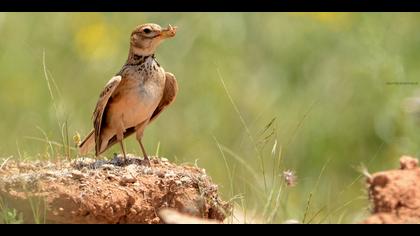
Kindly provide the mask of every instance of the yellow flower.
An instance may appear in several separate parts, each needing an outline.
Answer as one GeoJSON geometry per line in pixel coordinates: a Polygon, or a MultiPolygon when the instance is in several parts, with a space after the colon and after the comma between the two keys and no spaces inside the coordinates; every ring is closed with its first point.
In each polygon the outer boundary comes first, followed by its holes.
{"type": "Polygon", "coordinates": [[[115,30],[108,26],[102,17],[98,17],[97,15],[92,15],[92,17],[87,18],[89,23],[87,24],[80,25],[76,28],[75,37],[75,41],[77,50],[82,57],[90,59],[100,59],[112,56],[116,52],[115,35],[115,30]]]}
{"type": "Polygon", "coordinates": [[[333,27],[338,28],[347,24],[350,22],[351,15],[350,13],[324,12],[310,12],[308,13],[289,13],[292,15],[309,17],[318,21],[329,25],[333,27]]]}

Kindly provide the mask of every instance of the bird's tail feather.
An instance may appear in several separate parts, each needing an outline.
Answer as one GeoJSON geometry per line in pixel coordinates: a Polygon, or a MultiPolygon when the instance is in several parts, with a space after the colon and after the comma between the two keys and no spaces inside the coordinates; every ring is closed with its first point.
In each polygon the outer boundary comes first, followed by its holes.
{"type": "Polygon", "coordinates": [[[81,155],[85,155],[91,150],[95,147],[95,141],[94,130],[92,130],[87,136],[79,145],[79,154],[81,155]]]}

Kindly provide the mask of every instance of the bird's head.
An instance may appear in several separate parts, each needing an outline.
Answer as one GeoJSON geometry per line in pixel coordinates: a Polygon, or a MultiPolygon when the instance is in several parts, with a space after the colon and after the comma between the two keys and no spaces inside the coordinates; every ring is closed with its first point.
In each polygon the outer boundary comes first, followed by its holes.
{"type": "Polygon", "coordinates": [[[158,45],[164,40],[175,36],[177,27],[174,27],[170,25],[166,28],[162,28],[161,26],[151,23],[146,24],[138,25],[131,35],[130,44],[134,53],[138,55],[150,55],[154,53],[158,45]]]}

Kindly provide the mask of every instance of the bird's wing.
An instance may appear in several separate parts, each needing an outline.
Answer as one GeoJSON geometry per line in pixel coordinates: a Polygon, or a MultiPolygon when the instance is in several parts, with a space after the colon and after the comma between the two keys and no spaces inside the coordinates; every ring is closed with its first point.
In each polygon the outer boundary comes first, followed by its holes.
{"type": "Polygon", "coordinates": [[[95,146],[96,156],[97,154],[98,156],[101,145],[101,137],[100,139],[103,117],[103,115],[105,112],[109,99],[113,93],[120,83],[122,78],[121,76],[114,76],[106,85],[104,89],[101,93],[95,109],[93,114],[93,118],[95,137],[95,146]]]}
{"type": "Polygon", "coordinates": [[[152,115],[150,119],[149,123],[156,119],[161,112],[175,100],[178,90],[178,85],[175,76],[171,73],[167,72],[165,73],[166,79],[165,86],[162,98],[159,104],[152,115]]]}

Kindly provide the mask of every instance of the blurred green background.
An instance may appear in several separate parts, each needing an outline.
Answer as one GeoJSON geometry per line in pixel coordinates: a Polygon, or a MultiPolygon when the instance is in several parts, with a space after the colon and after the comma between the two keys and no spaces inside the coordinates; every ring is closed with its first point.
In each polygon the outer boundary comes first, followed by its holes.
{"type": "MultiPolygon", "coordinates": [[[[53,153],[46,140],[62,143],[62,124],[67,122],[69,141],[73,146],[72,138],[77,132],[84,136],[92,127],[91,116],[99,94],[106,83],[119,70],[126,60],[130,33],[136,25],[152,21],[163,26],[171,24],[179,27],[176,37],[163,43],[155,55],[165,70],[174,73],[178,81],[180,90],[176,102],[146,129],[144,142],[149,153],[155,153],[159,145],[159,155],[180,163],[197,163],[218,183],[224,199],[232,199],[241,216],[265,222],[280,223],[289,219],[313,223],[345,223],[357,222],[367,215],[369,204],[360,170],[362,164],[371,172],[398,167],[398,157],[404,154],[418,156],[420,139],[419,125],[420,103],[420,86],[417,82],[420,75],[420,14],[412,13],[0,13],[0,109],[1,113],[0,134],[0,153],[2,157],[29,158],[55,158],[66,153],[60,147],[53,144],[53,153]],[[289,169],[295,171],[298,180],[294,187],[287,186],[282,178],[282,172],[289,169]],[[51,93],[45,75],[49,77],[51,93]]],[[[126,140],[127,152],[141,154],[140,150],[134,138],[126,140]]],[[[104,155],[120,151],[118,145],[104,155]]],[[[75,150],[70,156],[75,159],[75,150]]]]}

